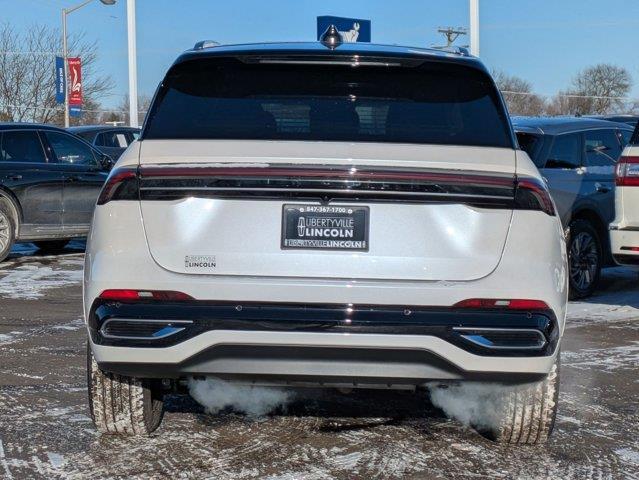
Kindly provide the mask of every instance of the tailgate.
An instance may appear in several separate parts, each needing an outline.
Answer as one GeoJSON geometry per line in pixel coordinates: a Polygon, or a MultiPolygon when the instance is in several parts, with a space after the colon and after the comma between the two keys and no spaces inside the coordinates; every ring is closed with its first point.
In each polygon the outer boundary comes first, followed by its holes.
{"type": "Polygon", "coordinates": [[[511,149],[449,146],[356,144],[335,142],[215,141],[144,141],[141,146],[140,169],[141,209],[150,252],[157,263],[172,272],[201,275],[236,275],[256,277],[295,277],[430,281],[441,280],[464,281],[484,277],[497,267],[509,230],[516,153],[511,149]]]}

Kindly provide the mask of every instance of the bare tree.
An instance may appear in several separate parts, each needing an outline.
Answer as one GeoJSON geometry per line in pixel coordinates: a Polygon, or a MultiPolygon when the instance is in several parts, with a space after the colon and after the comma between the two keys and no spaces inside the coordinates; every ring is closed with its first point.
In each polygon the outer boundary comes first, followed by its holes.
{"type": "Polygon", "coordinates": [[[501,71],[493,71],[493,77],[505,100],[510,114],[513,115],[539,116],[545,113],[546,107],[544,99],[540,96],[533,93],[531,83],[519,77],[509,75],[501,71]]]}
{"type": "Polygon", "coordinates": [[[554,114],[560,114],[579,115],[615,113],[626,109],[628,103],[626,98],[632,86],[632,79],[630,73],[624,68],[609,64],[599,64],[587,68],[582,71],[573,79],[571,87],[565,91],[560,92],[553,100],[549,110],[554,114]]]}
{"type": "MultiPolygon", "coordinates": [[[[128,125],[130,116],[129,113],[129,99],[128,95],[125,95],[114,109],[103,113],[101,116],[101,123],[108,122],[122,122],[128,125]]],[[[141,125],[150,106],[152,99],[152,97],[148,95],[140,95],[138,98],[138,124],[141,125]]]]}
{"type": "MultiPolygon", "coordinates": [[[[61,36],[58,30],[44,25],[37,25],[20,32],[16,31],[9,23],[0,25],[0,118],[10,121],[22,121],[63,124],[63,107],[55,102],[55,76],[54,59],[60,48],[61,36]]],[[[96,72],[97,47],[95,42],[86,41],[83,35],[76,35],[69,38],[69,55],[81,57],[83,72],[83,93],[85,106],[97,109],[99,104],[98,99],[109,92],[113,85],[111,78],[96,72]]],[[[72,123],[85,123],[92,120],[91,116],[84,112],[81,118],[72,118],[72,123]]]]}

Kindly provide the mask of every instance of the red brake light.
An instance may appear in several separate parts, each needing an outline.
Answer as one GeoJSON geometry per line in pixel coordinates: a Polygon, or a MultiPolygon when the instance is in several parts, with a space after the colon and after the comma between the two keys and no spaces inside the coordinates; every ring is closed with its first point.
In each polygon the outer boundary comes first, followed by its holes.
{"type": "Polygon", "coordinates": [[[185,301],[194,299],[191,296],[182,292],[172,291],[137,290],[125,289],[110,289],[102,292],[99,298],[105,300],[121,301],[144,300],[185,301]]]}
{"type": "Polygon", "coordinates": [[[639,156],[622,156],[619,161],[616,168],[616,186],[639,186],[639,156]]]}
{"type": "Polygon", "coordinates": [[[544,302],[539,300],[521,299],[480,299],[476,298],[461,301],[452,306],[455,308],[475,308],[479,309],[486,308],[492,308],[516,310],[545,310],[549,309],[548,305],[544,302]]]}
{"type": "Polygon", "coordinates": [[[112,200],[136,200],[139,198],[138,189],[138,178],[136,169],[128,168],[118,168],[111,172],[104,185],[97,201],[97,205],[102,205],[112,200]]]}

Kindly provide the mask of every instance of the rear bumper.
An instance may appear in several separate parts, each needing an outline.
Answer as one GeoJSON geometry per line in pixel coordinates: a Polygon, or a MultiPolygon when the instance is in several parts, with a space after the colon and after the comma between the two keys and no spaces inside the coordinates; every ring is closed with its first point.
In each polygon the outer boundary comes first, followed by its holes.
{"type": "Polygon", "coordinates": [[[332,305],[244,304],[196,302],[192,304],[124,304],[112,303],[98,304],[92,309],[89,325],[94,356],[102,369],[121,374],[155,378],[177,378],[190,375],[212,375],[227,379],[283,384],[378,385],[391,386],[420,385],[432,380],[467,380],[513,382],[533,381],[548,373],[553,363],[559,337],[559,327],[551,311],[509,312],[487,310],[467,312],[457,309],[418,307],[414,309],[383,306],[343,307],[332,305]],[[544,341],[538,348],[493,348],[469,339],[467,333],[491,335],[496,330],[506,331],[515,344],[536,331],[544,341]],[[143,338],[104,327],[119,321],[123,322],[121,328],[131,325],[131,332],[139,331],[135,322],[159,321],[158,332],[169,325],[180,328],[174,334],[143,338]]]}
{"type": "Polygon", "coordinates": [[[315,384],[376,385],[421,385],[433,380],[461,380],[494,381],[512,383],[535,381],[550,372],[556,352],[552,356],[511,358],[474,355],[439,338],[430,336],[318,333],[237,331],[210,331],[174,346],[157,349],[92,345],[95,358],[102,369],[120,374],[154,378],[176,378],[192,375],[210,375],[225,379],[282,384],[293,384],[303,382],[315,384]]]}
{"type": "Polygon", "coordinates": [[[639,227],[635,228],[628,228],[620,229],[612,225],[610,230],[611,250],[613,257],[618,264],[623,265],[639,265],[639,227]]]}

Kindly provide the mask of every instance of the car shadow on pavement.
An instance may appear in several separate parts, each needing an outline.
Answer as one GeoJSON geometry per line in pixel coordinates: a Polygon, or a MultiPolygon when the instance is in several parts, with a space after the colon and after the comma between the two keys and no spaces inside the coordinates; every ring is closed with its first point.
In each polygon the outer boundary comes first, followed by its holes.
{"type": "Polygon", "coordinates": [[[245,415],[232,407],[228,407],[214,414],[209,413],[188,395],[171,395],[165,399],[165,412],[193,413],[198,423],[211,427],[218,427],[228,422],[235,422],[241,419],[247,422],[255,422],[270,418],[304,417],[317,419],[314,429],[319,432],[335,432],[365,430],[383,426],[395,426],[407,421],[422,419],[442,420],[446,418],[442,411],[432,406],[427,391],[412,392],[393,390],[376,390],[356,389],[349,393],[342,393],[333,389],[321,389],[302,388],[294,390],[293,400],[288,404],[280,406],[264,417],[257,418],[245,415]]]}
{"type": "Polygon", "coordinates": [[[62,255],[84,253],[86,246],[86,240],[82,239],[77,239],[69,242],[63,249],[58,252],[53,253],[40,250],[38,247],[31,243],[22,243],[14,245],[10,253],[7,257],[6,261],[15,260],[26,257],[32,258],[55,257],[62,255]]]}
{"type": "Polygon", "coordinates": [[[628,306],[635,308],[639,308],[639,269],[632,267],[610,267],[602,270],[599,287],[591,297],[578,300],[578,302],[593,304],[628,306]]]}

